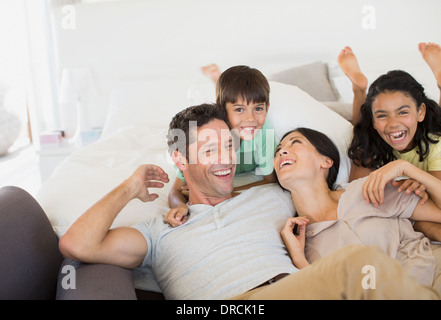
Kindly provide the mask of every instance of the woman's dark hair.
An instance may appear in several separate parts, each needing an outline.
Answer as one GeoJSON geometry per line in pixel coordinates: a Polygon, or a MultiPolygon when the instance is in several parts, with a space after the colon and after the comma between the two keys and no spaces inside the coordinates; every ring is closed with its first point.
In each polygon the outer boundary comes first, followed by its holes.
{"type": "Polygon", "coordinates": [[[426,106],[426,114],[424,120],[418,123],[417,129],[412,143],[417,147],[417,152],[419,155],[419,161],[423,161],[428,154],[430,143],[437,143],[437,140],[432,139],[429,135],[441,136],[441,108],[437,103],[427,97],[421,84],[416,81],[411,75],[406,72],[399,70],[395,70],[383,75],[373,82],[368,91],[365,103],[361,106],[360,113],[360,118],[358,122],[354,127],[352,141],[348,149],[349,158],[353,161],[355,165],[371,168],[378,168],[396,159],[393,148],[383,140],[373,126],[373,121],[372,106],[373,102],[379,94],[387,92],[401,92],[415,101],[418,109],[424,103],[426,106]]]}
{"type": "Polygon", "coordinates": [[[281,141],[286,137],[292,133],[297,132],[301,134],[314,146],[318,153],[329,158],[333,161],[333,164],[329,171],[327,178],[327,184],[330,190],[335,190],[334,185],[338,175],[340,163],[340,157],[338,149],[331,139],[324,134],[318,131],[308,128],[300,127],[286,133],[281,139],[281,141]]]}

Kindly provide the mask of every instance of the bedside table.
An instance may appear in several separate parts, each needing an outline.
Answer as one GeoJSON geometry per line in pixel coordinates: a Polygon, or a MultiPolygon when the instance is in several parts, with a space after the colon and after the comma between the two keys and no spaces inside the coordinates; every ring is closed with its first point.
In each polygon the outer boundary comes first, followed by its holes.
{"type": "Polygon", "coordinates": [[[79,147],[72,143],[65,143],[57,147],[53,147],[41,148],[37,150],[37,154],[39,159],[39,166],[41,179],[42,183],[51,175],[56,167],[69,155],[79,147]]]}

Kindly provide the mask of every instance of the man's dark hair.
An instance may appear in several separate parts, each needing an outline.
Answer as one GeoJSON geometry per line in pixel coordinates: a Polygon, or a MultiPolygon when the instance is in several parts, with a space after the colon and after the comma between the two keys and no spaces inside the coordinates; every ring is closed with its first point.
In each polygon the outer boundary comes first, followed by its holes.
{"type": "Polygon", "coordinates": [[[193,141],[190,132],[190,125],[193,125],[197,128],[203,126],[211,121],[216,119],[224,121],[228,125],[227,115],[225,109],[215,104],[200,104],[202,105],[192,106],[181,111],[174,116],[170,123],[167,137],[168,149],[171,156],[174,151],[178,150],[182,154],[189,160],[188,155],[188,150],[189,146],[193,141]]]}

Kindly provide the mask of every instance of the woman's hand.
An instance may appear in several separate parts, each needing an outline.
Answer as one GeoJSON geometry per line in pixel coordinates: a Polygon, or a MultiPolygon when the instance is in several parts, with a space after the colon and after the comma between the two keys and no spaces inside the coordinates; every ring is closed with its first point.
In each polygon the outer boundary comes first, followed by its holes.
{"type": "Polygon", "coordinates": [[[305,217],[296,217],[294,218],[289,218],[285,224],[281,232],[281,235],[293,262],[296,267],[300,269],[310,264],[306,259],[304,249],[305,251],[306,226],[309,220],[305,217]],[[298,235],[294,234],[294,228],[298,225],[298,235]]]}
{"type": "Polygon", "coordinates": [[[185,223],[188,219],[188,212],[189,210],[187,205],[183,204],[179,206],[171,209],[167,214],[164,219],[164,222],[169,224],[173,227],[177,227],[185,223]]]}

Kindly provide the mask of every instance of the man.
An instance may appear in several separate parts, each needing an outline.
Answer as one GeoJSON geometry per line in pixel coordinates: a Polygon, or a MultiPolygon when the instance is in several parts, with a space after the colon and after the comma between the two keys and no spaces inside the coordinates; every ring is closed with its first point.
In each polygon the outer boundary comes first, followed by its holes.
{"type": "Polygon", "coordinates": [[[398,263],[375,249],[355,247],[343,249],[299,271],[293,266],[279,234],[287,218],[292,216],[294,209],[289,195],[275,184],[250,189],[235,197],[232,196],[235,167],[235,156],[232,139],[223,110],[215,105],[201,105],[186,109],[176,115],[171,122],[168,139],[169,151],[175,164],[183,173],[189,188],[189,202],[190,218],[182,227],[171,228],[160,220],[146,221],[131,228],[117,228],[109,230],[115,217],[130,200],[137,198],[145,202],[155,200],[158,195],[150,193],[149,188],[161,187],[168,182],[167,174],[159,167],[152,165],[142,165],[127,179],[82,215],[70,228],[60,240],[60,250],[67,257],[89,263],[106,263],[128,268],[150,266],[166,298],[171,299],[258,299],[381,298],[440,298],[431,289],[421,286],[412,278],[404,274],[398,263]],[[375,275],[368,284],[375,280],[375,287],[365,287],[363,268],[367,265],[375,270],[375,275]]]}

